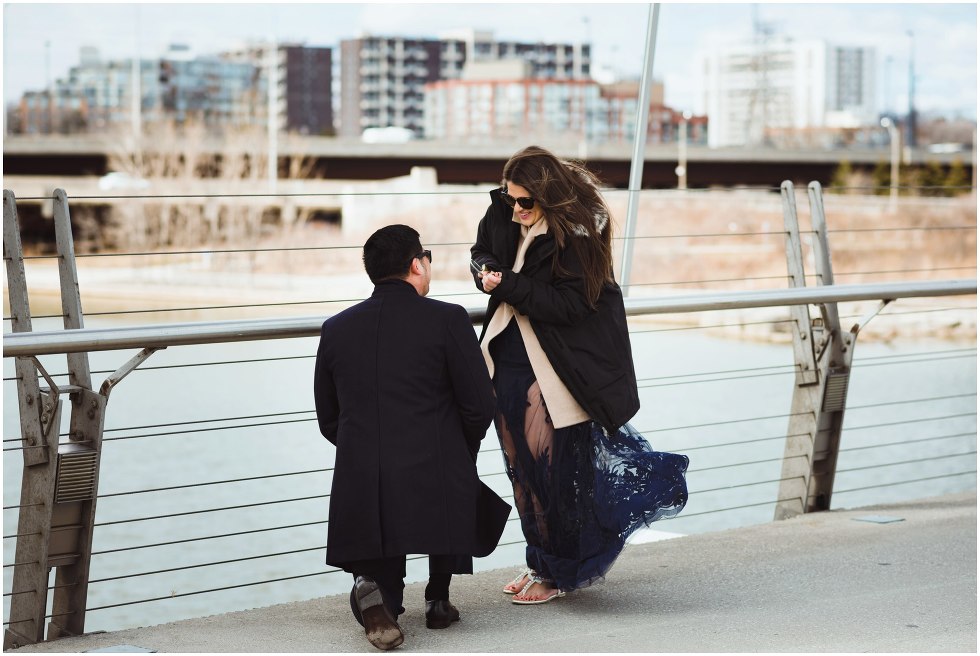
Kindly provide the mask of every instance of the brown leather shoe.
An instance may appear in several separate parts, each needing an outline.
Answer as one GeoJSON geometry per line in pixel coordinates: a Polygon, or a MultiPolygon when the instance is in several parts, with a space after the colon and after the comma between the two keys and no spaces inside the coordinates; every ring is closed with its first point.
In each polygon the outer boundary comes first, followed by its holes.
{"type": "Polygon", "coordinates": [[[395,648],[404,642],[404,636],[402,631],[384,602],[382,593],[377,583],[369,577],[359,576],[355,581],[353,589],[356,604],[360,612],[367,639],[376,648],[387,651],[395,648]]]}
{"type": "Polygon", "coordinates": [[[451,623],[460,620],[460,614],[457,608],[451,604],[448,600],[434,600],[426,602],[425,616],[427,629],[444,629],[449,627],[451,623]]]}

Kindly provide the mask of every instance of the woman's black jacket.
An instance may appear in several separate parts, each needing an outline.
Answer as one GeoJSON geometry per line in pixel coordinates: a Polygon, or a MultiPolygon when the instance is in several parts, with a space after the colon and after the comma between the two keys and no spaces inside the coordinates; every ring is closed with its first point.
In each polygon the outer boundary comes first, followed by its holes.
{"type": "MultiPolygon", "coordinates": [[[[501,283],[491,292],[481,335],[481,343],[490,319],[501,302],[507,302],[519,312],[529,317],[532,328],[555,371],[586,413],[611,433],[624,424],[639,410],[638,392],[621,289],[614,281],[604,286],[595,308],[590,306],[586,296],[581,264],[573,249],[565,248],[556,254],[556,242],[551,232],[536,238],[529,247],[520,272],[512,272],[520,236],[520,225],[512,220],[513,212],[501,199],[499,190],[490,191],[491,203],[479,225],[476,241],[471,248],[472,261],[503,273],[501,283]],[[561,268],[571,274],[557,277],[552,269],[556,255],[561,268]]],[[[482,284],[474,269],[473,274],[477,287],[483,292],[482,284]]],[[[590,237],[569,236],[568,239],[585,239],[590,237]]]]}

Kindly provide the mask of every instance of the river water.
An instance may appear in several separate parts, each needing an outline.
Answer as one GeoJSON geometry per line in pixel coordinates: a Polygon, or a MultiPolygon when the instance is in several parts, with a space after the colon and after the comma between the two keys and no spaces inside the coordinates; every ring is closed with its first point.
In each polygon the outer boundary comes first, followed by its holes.
{"type": "MultiPolygon", "coordinates": [[[[316,338],[170,348],[155,355],[114,390],[107,411],[92,572],[86,630],[113,630],[345,592],[351,583],[344,573],[322,574],[330,475],[333,448],[319,435],[313,414],[312,375],[316,338]],[[181,364],[285,357],[274,361],[190,367],[181,364]],[[218,484],[199,484],[277,474],[284,476],[218,484]],[[177,486],[194,486],[149,493],[129,493],[177,486]],[[129,520],[184,513],[150,521],[129,520]],[[267,413],[294,413],[258,419],[267,413]]],[[[680,516],[637,536],[640,541],[771,521],[793,385],[791,346],[784,344],[754,343],[710,337],[701,331],[652,330],[650,325],[636,324],[633,343],[643,407],[632,423],[659,449],[689,454],[691,502],[680,516]]],[[[888,343],[857,343],[833,505],[842,508],[942,494],[976,488],[976,341],[895,340],[888,343]]],[[[523,553],[519,526],[512,520],[495,554],[476,562],[480,570],[521,564],[523,553]]],[[[503,495],[509,494],[496,441],[491,431],[477,462],[486,482],[503,495]]],[[[20,451],[4,451],[4,506],[18,504],[21,469],[20,451]]],[[[19,436],[15,383],[4,382],[4,439],[19,436]]],[[[92,370],[115,370],[132,355],[129,351],[91,354],[92,370]]],[[[4,511],[4,535],[16,534],[17,510],[4,511]]],[[[426,577],[424,559],[410,562],[409,580],[426,577]]],[[[13,562],[14,539],[4,539],[4,564],[13,562]]],[[[53,373],[64,372],[64,358],[45,358],[53,373]]],[[[10,592],[12,568],[4,569],[4,593],[10,592]]],[[[86,321],[87,328],[113,323],[104,319],[86,321]]],[[[12,362],[4,360],[4,377],[13,376],[12,362]]],[[[107,374],[92,375],[96,387],[107,374]]],[[[35,322],[35,330],[54,327],[35,322]]]]}

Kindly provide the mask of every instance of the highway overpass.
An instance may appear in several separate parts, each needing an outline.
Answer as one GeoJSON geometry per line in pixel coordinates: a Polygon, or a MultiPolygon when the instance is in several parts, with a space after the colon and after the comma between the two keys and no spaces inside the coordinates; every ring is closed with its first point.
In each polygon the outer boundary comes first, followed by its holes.
{"type": "MultiPolygon", "coordinates": [[[[422,140],[401,144],[367,144],[351,139],[279,135],[277,149],[281,172],[289,170],[289,161],[307,157],[315,177],[326,179],[371,180],[407,175],[414,165],[435,168],[439,182],[455,184],[478,184],[498,181],[503,162],[526,143],[492,143],[480,144],[422,140]]],[[[777,190],[783,179],[802,184],[815,180],[827,185],[841,162],[846,160],[856,170],[870,170],[889,159],[888,148],[840,150],[796,150],[757,148],[710,149],[705,147],[688,146],[688,186],[693,188],[747,186],[767,186],[777,190]]],[[[3,163],[4,176],[100,176],[111,170],[110,153],[120,150],[119,140],[103,135],[37,137],[5,136],[3,163]]],[[[627,188],[632,150],[629,143],[596,145],[575,142],[559,143],[544,141],[539,143],[562,156],[584,159],[608,186],[627,188]]],[[[648,145],[642,184],[643,188],[668,188],[677,186],[676,168],[678,155],[676,145],[648,145]]],[[[933,161],[946,165],[958,160],[964,164],[968,179],[973,179],[973,152],[933,154],[919,149],[912,153],[913,166],[933,161]]],[[[218,154],[227,146],[217,139],[204,144],[218,154]]]]}

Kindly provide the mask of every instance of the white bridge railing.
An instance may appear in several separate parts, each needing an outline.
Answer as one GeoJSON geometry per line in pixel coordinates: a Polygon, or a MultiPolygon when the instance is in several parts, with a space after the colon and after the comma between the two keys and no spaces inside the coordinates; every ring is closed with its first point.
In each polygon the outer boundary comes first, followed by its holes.
{"type": "MultiPolygon", "coordinates": [[[[12,331],[3,335],[6,383],[15,386],[21,433],[4,436],[4,464],[22,459],[18,504],[4,496],[5,549],[5,648],[86,631],[85,613],[103,613],[121,626],[147,622],[126,613],[147,603],[167,610],[153,615],[158,621],[322,594],[333,573],[322,561],[332,453],[317,433],[312,405],[304,401],[316,336],[326,314],[304,317],[84,328],[67,196],[57,191],[53,203],[65,330],[33,331],[15,198],[4,191],[4,233],[12,331]],[[279,596],[246,597],[247,590],[287,589],[279,596]],[[68,372],[55,371],[52,356],[65,354],[68,372]],[[248,398],[244,410],[235,411],[229,399],[248,398]],[[207,606],[181,606],[203,596],[207,606]],[[234,351],[197,351],[222,345],[234,351]],[[92,383],[95,375],[108,374],[101,385],[92,383]],[[145,380],[123,379],[138,371],[145,380]]],[[[976,487],[976,375],[944,377],[949,366],[976,358],[976,345],[931,347],[912,352],[879,352],[854,359],[855,342],[864,325],[905,300],[976,295],[976,278],[835,284],[819,185],[810,185],[812,251],[818,285],[807,287],[793,185],[784,182],[782,192],[784,228],[772,233],[785,241],[789,288],[626,298],[644,406],[667,407],[687,393],[704,407],[676,423],[655,422],[642,409],[636,425],[662,449],[692,454],[689,507],[669,525],[687,533],[721,525],[726,515],[763,512],[770,520],[830,508],[832,495],[936,481],[976,487]],[[650,317],[735,312],[784,307],[793,357],[784,362],[753,359],[750,345],[729,349],[724,357],[703,357],[704,370],[669,369],[670,349],[654,351],[647,338],[652,332],[663,338],[679,328],[648,327],[650,317]],[[853,371],[899,371],[917,371],[880,378],[893,388],[881,397],[848,402],[853,371]],[[871,300],[878,306],[853,316],[841,313],[837,304],[871,300]],[[930,467],[910,476],[906,467],[930,463],[930,467]],[[834,489],[837,474],[847,477],[847,487],[834,489]],[[858,419],[844,427],[845,408],[858,419]],[[921,383],[927,376],[939,381],[928,389],[921,383]],[[840,446],[845,427],[851,443],[840,446]]],[[[509,490],[494,443],[489,439],[478,461],[482,478],[504,496],[509,490]]],[[[519,562],[522,539],[513,521],[498,552],[519,562]]],[[[483,317],[482,295],[468,308],[475,323],[483,317]]]]}

